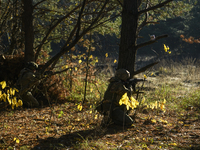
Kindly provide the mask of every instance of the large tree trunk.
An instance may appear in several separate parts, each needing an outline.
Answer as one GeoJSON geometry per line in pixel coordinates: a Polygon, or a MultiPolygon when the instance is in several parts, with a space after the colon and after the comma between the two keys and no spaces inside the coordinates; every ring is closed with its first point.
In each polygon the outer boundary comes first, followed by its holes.
{"type": "Polygon", "coordinates": [[[127,69],[131,74],[131,78],[135,70],[135,63],[137,48],[136,50],[137,42],[137,35],[138,17],[138,8],[141,1],[142,0],[124,0],[124,2],[122,14],[122,22],[121,35],[119,51],[119,56],[118,69],[121,68],[127,69]]]}
{"type": "Polygon", "coordinates": [[[23,24],[23,29],[25,36],[25,62],[34,61],[35,61],[35,58],[33,48],[34,37],[33,28],[33,11],[32,0],[24,0],[22,1],[23,3],[23,8],[24,10],[22,18],[23,24]]]}

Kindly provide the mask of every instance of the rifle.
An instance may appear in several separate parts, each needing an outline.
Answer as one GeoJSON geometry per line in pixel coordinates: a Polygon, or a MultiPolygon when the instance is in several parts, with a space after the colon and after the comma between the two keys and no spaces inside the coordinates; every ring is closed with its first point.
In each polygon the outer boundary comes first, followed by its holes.
{"type": "Polygon", "coordinates": [[[136,84],[139,82],[143,82],[148,80],[140,78],[139,78],[135,78],[133,79],[129,79],[125,84],[125,85],[128,89],[131,85],[135,93],[136,91],[136,84]]]}

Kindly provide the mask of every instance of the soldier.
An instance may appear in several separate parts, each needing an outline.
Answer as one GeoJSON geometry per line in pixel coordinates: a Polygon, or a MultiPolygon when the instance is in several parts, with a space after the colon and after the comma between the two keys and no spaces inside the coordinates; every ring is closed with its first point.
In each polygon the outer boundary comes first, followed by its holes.
{"type": "MultiPolygon", "coordinates": [[[[130,87],[126,87],[126,84],[128,80],[130,77],[130,72],[125,69],[120,69],[116,71],[115,76],[110,79],[109,81],[110,83],[104,95],[104,99],[102,102],[101,106],[102,112],[106,121],[106,122],[112,120],[115,124],[119,125],[123,125],[128,126],[134,123],[133,119],[129,116],[128,117],[126,106],[124,105],[119,106],[119,101],[124,94],[127,93],[128,96],[131,96],[133,90],[131,86],[130,87]]],[[[99,108],[97,108],[97,111],[99,111],[99,108]]]]}
{"type": "Polygon", "coordinates": [[[21,97],[24,104],[30,107],[35,107],[39,106],[39,105],[38,101],[34,98],[31,92],[32,92],[33,87],[37,82],[39,78],[40,77],[35,74],[37,73],[35,73],[38,67],[38,65],[34,62],[28,62],[26,67],[25,68],[21,70],[18,81],[17,82],[17,83],[20,87],[20,93],[19,93],[21,97]]]}

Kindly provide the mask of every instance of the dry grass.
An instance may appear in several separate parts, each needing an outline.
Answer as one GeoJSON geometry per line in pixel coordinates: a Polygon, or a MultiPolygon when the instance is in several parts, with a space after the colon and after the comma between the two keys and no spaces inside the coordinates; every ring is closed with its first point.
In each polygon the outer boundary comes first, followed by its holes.
{"type": "MultiPolygon", "coordinates": [[[[85,150],[92,149],[98,149],[102,150],[107,149],[119,150],[140,149],[198,149],[200,146],[200,114],[200,98],[199,85],[200,81],[199,74],[200,73],[199,62],[195,61],[192,59],[187,59],[180,62],[176,62],[171,60],[164,61],[147,72],[144,73],[148,75],[147,81],[143,89],[145,93],[139,96],[140,100],[145,97],[147,103],[158,101],[166,100],[166,112],[155,110],[147,109],[143,106],[137,109],[136,122],[132,127],[127,128],[114,125],[110,125],[106,127],[102,127],[101,124],[102,116],[95,111],[95,102],[100,101],[96,96],[99,90],[103,94],[107,86],[102,84],[106,81],[105,77],[100,81],[98,81],[97,87],[92,84],[88,90],[91,95],[88,95],[88,102],[83,105],[83,110],[79,111],[75,102],[77,96],[80,101],[80,93],[70,98],[74,98],[72,102],[67,102],[64,104],[44,108],[15,110],[14,112],[9,111],[1,112],[0,118],[1,122],[0,127],[1,136],[0,143],[0,149],[21,149],[59,150],[76,149],[81,149],[85,150]],[[19,139],[19,143],[13,140],[15,138],[19,139]],[[90,91],[92,87],[92,92],[90,91]]],[[[143,73],[137,76],[139,77],[143,77],[143,73]]]]}

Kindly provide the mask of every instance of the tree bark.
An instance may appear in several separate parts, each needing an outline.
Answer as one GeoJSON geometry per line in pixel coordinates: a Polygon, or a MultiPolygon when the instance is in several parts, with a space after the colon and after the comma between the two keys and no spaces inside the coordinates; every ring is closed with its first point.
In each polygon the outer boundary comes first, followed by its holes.
{"type": "Polygon", "coordinates": [[[25,62],[34,61],[35,61],[35,57],[33,47],[34,38],[33,27],[33,9],[32,0],[24,0],[22,1],[23,3],[23,10],[24,10],[22,18],[23,24],[23,28],[25,39],[25,62]]]}
{"type": "Polygon", "coordinates": [[[122,15],[122,22],[121,35],[119,51],[119,56],[118,69],[122,68],[126,69],[130,72],[131,76],[132,77],[135,70],[135,62],[137,50],[137,38],[138,32],[137,34],[138,20],[138,8],[141,2],[141,0],[124,0],[122,15]]]}

